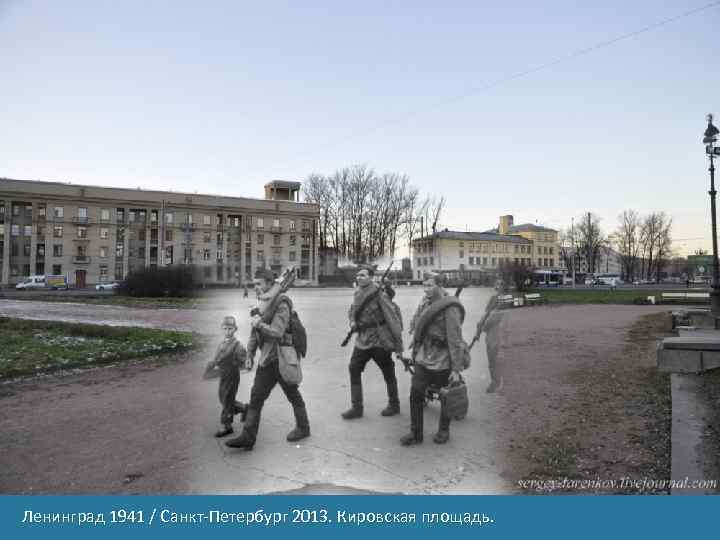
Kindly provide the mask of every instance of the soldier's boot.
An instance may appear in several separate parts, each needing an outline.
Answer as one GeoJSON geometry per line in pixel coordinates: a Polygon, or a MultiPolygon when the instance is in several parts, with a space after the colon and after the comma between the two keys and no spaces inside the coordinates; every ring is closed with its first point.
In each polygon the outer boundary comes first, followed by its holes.
{"type": "Polygon", "coordinates": [[[235,414],[240,414],[241,416],[241,421],[244,422],[246,421],[248,409],[248,405],[244,403],[236,401],[234,405],[235,410],[235,414]]]}
{"type": "Polygon", "coordinates": [[[422,443],[424,426],[423,428],[424,400],[411,400],[410,402],[411,424],[411,430],[409,434],[403,436],[400,441],[403,446],[410,446],[422,443]]]}
{"type": "Polygon", "coordinates": [[[397,380],[396,380],[386,382],[388,395],[388,403],[387,407],[382,410],[381,413],[382,416],[391,416],[396,415],[400,413],[400,405],[398,396],[398,392],[397,380]]]}
{"type": "Polygon", "coordinates": [[[293,442],[301,440],[310,436],[310,426],[306,408],[304,405],[299,407],[294,407],[294,412],[296,423],[295,428],[289,432],[286,438],[288,442],[293,442]]]}
{"type": "Polygon", "coordinates": [[[441,407],[441,413],[439,423],[438,430],[433,439],[435,443],[440,444],[444,444],[448,442],[449,438],[450,417],[447,415],[444,407],[441,407]]]}
{"type": "Polygon", "coordinates": [[[241,435],[233,439],[226,441],[226,446],[233,448],[242,448],[248,450],[252,450],[255,443],[259,426],[260,416],[260,412],[254,409],[249,409],[248,411],[246,420],[241,435]]]}
{"type": "Polygon", "coordinates": [[[234,431],[231,424],[224,424],[222,428],[214,433],[214,437],[220,438],[233,433],[234,431]]]}
{"type": "Polygon", "coordinates": [[[352,405],[351,408],[341,414],[343,419],[347,420],[359,418],[363,416],[363,399],[362,384],[351,384],[351,401],[352,405]]]}

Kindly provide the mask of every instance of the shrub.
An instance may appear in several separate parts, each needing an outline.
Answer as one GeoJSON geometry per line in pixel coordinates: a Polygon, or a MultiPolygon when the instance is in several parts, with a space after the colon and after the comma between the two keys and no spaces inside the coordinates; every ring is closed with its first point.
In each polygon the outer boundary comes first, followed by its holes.
{"type": "Polygon", "coordinates": [[[198,282],[195,278],[195,272],[193,266],[175,266],[155,268],[147,267],[133,272],[129,274],[118,290],[119,294],[135,297],[187,297],[194,296],[197,291],[198,282]]]}

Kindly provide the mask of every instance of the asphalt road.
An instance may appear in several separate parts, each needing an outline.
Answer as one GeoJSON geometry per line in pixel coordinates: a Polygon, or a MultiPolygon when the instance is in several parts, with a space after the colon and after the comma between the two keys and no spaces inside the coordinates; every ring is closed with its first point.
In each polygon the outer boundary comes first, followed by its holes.
{"type": "MultiPolygon", "coordinates": [[[[301,387],[311,421],[312,436],[296,445],[285,442],[285,435],[294,425],[291,407],[278,387],[266,403],[255,449],[251,452],[232,450],[212,436],[218,421],[217,382],[200,379],[206,356],[186,355],[175,361],[146,362],[0,385],[0,405],[5,413],[0,424],[0,491],[6,493],[218,493],[329,492],[434,493],[504,493],[512,488],[502,476],[495,449],[498,412],[502,404],[503,394],[488,395],[484,391],[489,381],[483,339],[473,350],[473,366],[465,373],[470,392],[470,410],[467,419],[452,424],[450,442],[443,446],[432,443],[440,406],[433,402],[426,408],[425,443],[416,447],[402,448],[397,441],[409,428],[408,402],[410,377],[398,367],[402,414],[388,419],[378,415],[387,400],[381,372],[371,362],[364,373],[365,418],[345,422],[338,415],[350,405],[347,365],[352,349],[338,346],[347,329],[347,309],[352,293],[351,289],[297,289],[291,293],[309,335],[309,356],[303,361],[304,381],[301,387]]],[[[243,299],[238,291],[213,292],[211,310],[148,310],[124,307],[0,300],[0,314],[120,324],[130,323],[190,329],[218,336],[223,315],[236,315],[240,327],[239,338],[245,342],[252,299],[243,299]]],[[[468,313],[464,327],[465,338],[469,340],[493,290],[470,287],[462,295],[468,313]]],[[[397,300],[407,321],[422,295],[421,288],[398,288],[397,300]]],[[[242,377],[238,398],[246,402],[254,373],[242,377]]]]}

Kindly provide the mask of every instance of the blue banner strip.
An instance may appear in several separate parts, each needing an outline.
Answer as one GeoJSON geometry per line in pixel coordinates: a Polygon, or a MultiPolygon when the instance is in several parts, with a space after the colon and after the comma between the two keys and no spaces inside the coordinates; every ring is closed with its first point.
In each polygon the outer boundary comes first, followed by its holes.
{"type": "Polygon", "coordinates": [[[315,540],[322,538],[344,538],[406,534],[410,538],[432,538],[449,534],[453,538],[516,538],[522,535],[552,539],[633,538],[678,538],[699,535],[714,537],[717,527],[715,515],[720,500],[715,496],[343,496],[0,496],[0,532],[3,538],[70,538],[74,539],[91,538],[193,538],[214,533],[225,535],[250,534],[254,538],[287,538],[288,533],[309,536],[315,540]]]}

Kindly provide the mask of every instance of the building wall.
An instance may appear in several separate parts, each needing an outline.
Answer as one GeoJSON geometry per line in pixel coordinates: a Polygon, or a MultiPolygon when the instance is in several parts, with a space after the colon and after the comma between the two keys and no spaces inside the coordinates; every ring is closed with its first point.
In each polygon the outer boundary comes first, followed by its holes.
{"type": "Polygon", "coordinates": [[[529,265],[532,257],[532,244],[529,242],[521,244],[513,241],[491,240],[465,240],[429,237],[413,241],[414,252],[413,261],[414,278],[420,279],[424,271],[478,270],[486,272],[495,272],[503,260],[529,265]]]}
{"type": "Polygon", "coordinates": [[[204,282],[228,284],[249,279],[257,269],[266,266],[278,271],[291,265],[300,269],[300,283],[318,284],[317,223],[319,212],[318,205],[281,201],[70,185],[58,183],[0,179],[0,206],[5,208],[4,217],[0,211],[1,285],[13,285],[30,273],[67,274],[73,285],[84,271],[86,284],[123,278],[129,271],[147,266],[178,264],[197,264],[204,282]]]}

